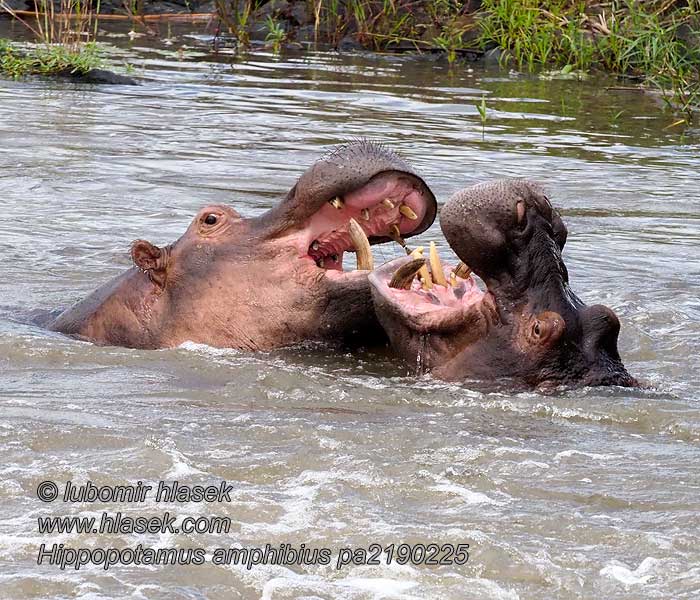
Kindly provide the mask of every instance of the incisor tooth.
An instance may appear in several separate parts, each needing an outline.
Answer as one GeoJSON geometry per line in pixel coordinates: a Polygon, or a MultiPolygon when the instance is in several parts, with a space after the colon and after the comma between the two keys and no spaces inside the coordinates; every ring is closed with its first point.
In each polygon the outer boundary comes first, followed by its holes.
{"type": "Polygon", "coordinates": [[[399,207],[399,211],[402,215],[411,220],[417,220],[418,218],[417,214],[407,205],[404,204],[399,207]]]}
{"type": "Polygon", "coordinates": [[[382,201],[382,205],[386,207],[386,208],[390,210],[394,208],[395,206],[393,202],[389,199],[387,198],[382,201]]]}
{"type": "Polygon", "coordinates": [[[329,200],[329,203],[337,209],[341,210],[344,206],[344,205],[343,201],[338,197],[332,198],[334,199],[329,200]]]}
{"type": "Polygon", "coordinates": [[[370,214],[368,209],[366,208],[361,210],[361,215],[364,221],[365,220],[369,220],[370,218],[370,214]]]}
{"type": "Polygon", "coordinates": [[[367,237],[363,229],[355,219],[350,219],[349,224],[349,234],[355,248],[357,259],[357,270],[373,270],[374,267],[372,251],[367,237]]]}
{"type": "Polygon", "coordinates": [[[434,282],[439,285],[447,286],[447,282],[438,252],[435,243],[431,241],[430,244],[430,251],[429,255],[430,259],[430,266],[434,282]]]}
{"type": "MultiPolygon", "coordinates": [[[[423,290],[429,290],[433,288],[433,280],[427,267],[424,260],[424,264],[421,268],[418,273],[421,279],[423,290]]],[[[414,258],[423,258],[424,247],[420,246],[415,249],[410,255],[414,258]]]]}

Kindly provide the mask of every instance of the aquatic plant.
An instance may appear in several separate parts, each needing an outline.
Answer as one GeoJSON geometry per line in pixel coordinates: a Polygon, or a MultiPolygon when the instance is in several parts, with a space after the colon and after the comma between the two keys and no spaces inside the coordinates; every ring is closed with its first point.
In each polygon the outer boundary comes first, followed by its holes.
{"type": "Polygon", "coordinates": [[[35,7],[35,18],[31,23],[21,18],[4,0],[0,0],[0,8],[12,15],[33,33],[38,44],[36,48],[20,49],[7,42],[0,44],[0,72],[12,78],[17,78],[31,74],[40,74],[47,75],[86,72],[99,66],[101,62],[98,49],[94,41],[97,25],[96,15],[99,10],[99,0],[95,8],[89,0],[61,0],[57,6],[50,0],[37,0],[35,7]]]}
{"type": "Polygon", "coordinates": [[[596,67],[658,87],[669,105],[682,112],[689,122],[700,101],[700,0],[689,0],[683,3],[666,0],[639,2],[632,0],[614,0],[608,3],[594,6],[592,2],[561,0],[538,1],[532,0],[484,0],[482,4],[479,43],[482,48],[497,46],[503,50],[502,63],[513,62],[518,66],[531,69],[550,64],[585,71],[596,67]]]}
{"type": "Polygon", "coordinates": [[[286,39],[287,35],[285,30],[281,23],[276,20],[269,14],[266,20],[266,25],[268,32],[266,38],[266,42],[271,46],[273,53],[278,54],[281,52],[282,45],[286,39]]]}
{"type": "Polygon", "coordinates": [[[445,53],[449,64],[453,64],[457,58],[457,50],[463,48],[462,38],[464,31],[460,29],[452,29],[448,28],[443,31],[441,35],[432,39],[435,46],[443,50],[445,53]]]}
{"type": "Polygon", "coordinates": [[[96,15],[98,14],[100,5],[99,0],[94,6],[91,0],[62,0],[57,4],[50,0],[36,0],[34,18],[31,23],[23,18],[3,0],[0,0],[0,9],[8,13],[20,22],[34,34],[37,42],[47,46],[59,44],[69,51],[78,51],[83,44],[94,39],[97,29],[96,15]]]}
{"type": "Polygon", "coordinates": [[[485,138],[485,126],[488,118],[486,102],[486,97],[484,94],[482,97],[481,103],[476,105],[477,110],[480,116],[481,123],[482,127],[482,140],[486,139],[485,138]]]}
{"type": "Polygon", "coordinates": [[[243,48],[249,47],[250,43],[250,33],[251,17],[261,4],[260,0],[215,0],[216,11],[219,18],[229,33],[237,38],[239,46],[243,48]]]}
{"type": "Polygon", "coordinates": [[[6,40],[0,40],[0,72],[6,76],[16,79],[32,74],[51,75],[85,73],[100,66],[101,62],[99,49],[94,42],[88,42],[74,50],[62,45],[54,45],[35,48],[30,51],[24,51],[16,47],[6,40]]]}

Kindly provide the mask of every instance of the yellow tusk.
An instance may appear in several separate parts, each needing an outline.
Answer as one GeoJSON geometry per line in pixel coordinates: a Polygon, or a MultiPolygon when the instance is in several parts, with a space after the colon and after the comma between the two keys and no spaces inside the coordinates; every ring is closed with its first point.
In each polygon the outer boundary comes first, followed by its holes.
{"type": "MultiPolygon", "coordinates": [[[[433,280],[428,269],[424,264],[418,272],[419,277],[422,283],[423,290],[428,290],[433,288],[433,280]]],[[[409,255],[416,259],[423,258],[424,247],[419,246],[409,255]]]]}
{"type": "Polygon", "coordinates": [[[374,266],[371,247],[365,232],[356,220],[351,218],[349,222],[349,234],[355,248],[357,259],[357,270],[373,270],[374,266]]]}
{"type": "Polygon", "coordinates": [[[430,250],[429,254],[430,260],[430,265],[434,282],[438,285],[447,286],[447,282],[438,252],[434,242],[430,242],[430,250]]]}

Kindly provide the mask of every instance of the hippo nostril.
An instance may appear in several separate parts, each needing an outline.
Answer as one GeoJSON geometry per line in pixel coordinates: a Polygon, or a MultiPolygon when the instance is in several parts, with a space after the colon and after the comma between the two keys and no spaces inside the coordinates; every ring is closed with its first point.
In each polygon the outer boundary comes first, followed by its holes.
{"type": "Polygon", "coordinates": [[[584,348],[591,359],[595,359],[601,351],[605,352],[613,357],[618,357],[617,342],[620,329],[620,321],[616,314],[608,307],[601,305],[595,305],[584,308],[581,312],[581,319],[583,327],[584,343],[584,348]]]}

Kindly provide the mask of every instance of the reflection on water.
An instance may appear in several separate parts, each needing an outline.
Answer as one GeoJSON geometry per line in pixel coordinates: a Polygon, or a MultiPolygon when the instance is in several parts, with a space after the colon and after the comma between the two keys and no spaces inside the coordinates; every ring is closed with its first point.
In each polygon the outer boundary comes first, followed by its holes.
{"type": "MultiPolygon", "coordinates": [[[[447,67],[423,58],[315,53],[277,58],[262,52],[243,58],[209,55],[204,36],[182,35],[183,57],[150,41],[108,38],[149,80],[139,87],[83,87],[50,81],[0,82],[0,458],[0,584],[4,597],[281,598],[315,597],[512,598],[691,598],[700,585],[698,534],[700,530],[699,287],[698,138],[666,128],[674,119],[654,97],[607,89],[607,79],[578,83],[447,67]],[[199,206],[226,201],[247,216],[265,211],[290,188],[301,171],[334,143],[365,136],[395,147],[419,169],[442,202],[458,188],[494,177],[521,176],[544,181],[571,230],[566,253],[573,286],[585,301],[609,304],[623,320],[620,348],[629,370],[647,384],[640,390],[594,389],[549,394],[490,392],[415,377],[390,356],[368,352],[355,356],[303,348],[253,355],[192,345],[155,352],[93,347],[23,323],[27,310],[64,307],[126,267],[129,241],[142,236],[163,244],[180,236],[199,206]],[[33,492],[42,479],[120,484],[176,478],[187,483],[235,481],[234,502],[217,506],[182,505],[179,514],[227,514],[236,526],[229,535],[142,536],[142,544],[216,547],[289,543],[332,547],[398,543],[471,543],[471,559],[465,567],[374,566],[332,567],[125,567],[64,572],[36,565],[38,515],[89,514],[93,507],[40,504],[33,492]],[[490,114],[483,130],[476,107],[485,93],[490,114]]],[[[135,537],[64,534],[56,539],[68,545],[136,545],[135,537]]],[[[134,516],[159,510],[152,505],[108,507],[134,516]]],[[[436,225],[422,237],[447,250],[436,225]]],[[[384,246],[376,258],[389,259],[399,250],[384,246]]]]}

